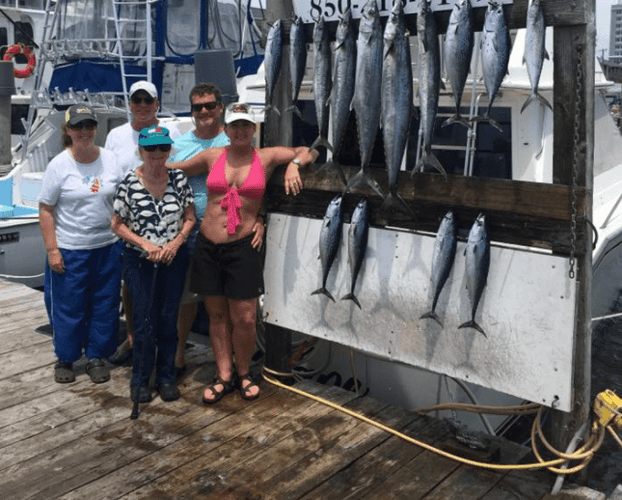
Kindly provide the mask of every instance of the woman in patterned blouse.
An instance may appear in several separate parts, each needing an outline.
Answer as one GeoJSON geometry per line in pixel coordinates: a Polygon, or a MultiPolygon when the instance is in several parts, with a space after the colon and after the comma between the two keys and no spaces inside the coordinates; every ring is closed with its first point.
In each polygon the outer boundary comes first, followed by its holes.
{"type": "Polygon", "coordinates": [[[149,386],[149,378],[155,363],[156,371],[156,389],[164,401],[172,401],[179,398],[174,363],[177,340],[176,320],[188,259],[185,242],[195,223],[192,190],[184,173],[179,170],[167,169],[165,165],[170,153],[172,141],[168,129],[155,125],[141,130],[139,137],[139,152],[144,163],[135,170],[128,173],[118,187],[115,198],[112,230],[126,242],[123,258],[128,283],[134,306],[132,324],[135,337],[132,376],[130,385],[132,400],[136,402],[148,402],[153,398],[149,386]]]}

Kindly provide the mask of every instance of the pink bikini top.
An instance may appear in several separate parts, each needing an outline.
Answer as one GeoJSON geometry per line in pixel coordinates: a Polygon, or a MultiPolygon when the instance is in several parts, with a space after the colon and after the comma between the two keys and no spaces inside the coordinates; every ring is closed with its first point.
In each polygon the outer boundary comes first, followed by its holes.
{"type": "Polygon", "coordinates": [[[241,222],[240,209],[242,205],[240,195],[248,198],[259,199],[264,195],[266,183],[265,178],[265,169],[254,149],[250,172],[242,185],[238,188],[232,188],[226,180],[225,169],[226,158],[229,148],[226,148],[214,164],[207,179],[207,185],[208,193],[226,194],[220,203],[221,207],[227,210],[227,230],[230,235],[234,234],[238,226],[241,222]]]}

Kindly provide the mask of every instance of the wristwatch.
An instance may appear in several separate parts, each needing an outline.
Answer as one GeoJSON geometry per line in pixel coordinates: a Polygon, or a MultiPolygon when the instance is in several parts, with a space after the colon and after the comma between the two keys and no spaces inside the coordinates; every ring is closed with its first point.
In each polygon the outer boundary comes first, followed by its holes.
{"type": "Polygon", "coordinates": [[[294,159],[290,161],[295,164],[299,167],[303,166],[302,165],[302,163],[300,159],[298,158],[294,158],[294,159]]]}

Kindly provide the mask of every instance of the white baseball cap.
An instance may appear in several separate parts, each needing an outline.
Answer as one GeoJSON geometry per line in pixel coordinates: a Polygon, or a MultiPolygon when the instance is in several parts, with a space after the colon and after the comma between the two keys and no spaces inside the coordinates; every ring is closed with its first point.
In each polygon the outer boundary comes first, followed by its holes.
{"type": "Polygon", "coordinates": [[[152,98],[156,99],[158,98],[158,94],[156,86],[154,84],[147,81],[138,81],[131,85],[129,92],[130,98],[136,92],[140,90],[147,92],[152,98]]]}

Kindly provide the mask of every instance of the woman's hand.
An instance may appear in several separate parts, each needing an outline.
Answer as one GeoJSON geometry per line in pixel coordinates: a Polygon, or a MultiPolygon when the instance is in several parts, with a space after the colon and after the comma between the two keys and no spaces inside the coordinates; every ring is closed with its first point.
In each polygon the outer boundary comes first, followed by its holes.
{"type": "Polygon", "coordinates": [[[184,240],[176,237],[175,239],[166,244],[161,250],[160,258],[160,262],[166,264],[170,264],[175,257],[180,247],[184,240]]]}
{"type": "Polygon", "coordinates": [[[142,246],[143,250],[147,253],[147,260],[154,262],[160,262],[161,258],[162,248],[150,242],[145,240],[142,246]]]}
{"type": "Polygon", "coordinates": [[[55,249],[48,252],[48,259],[49,265],[52,271],[61,274],[65,272],[64,260],[60,251],[58,248],[55,249]]]}
{"type": "Polygon", "coordinates": [[[251,246],[255,249],[260,251],[263,243],[263,238],[265,231],[265,227],[264,220],[262,216],[258,215],[255,223],[252,228],[252,232],[255,234],[251,242],[251,246]]]}
{"type": "Polygon", "coordinates": [[[299,168],[297,164],[290,162],[287,167],[285,173],[284,177],[284,181],[285,191],[287,195],[291,194],[295,195],[299,194],[303,187],[303,183],[299,172],[299,168]]]}

